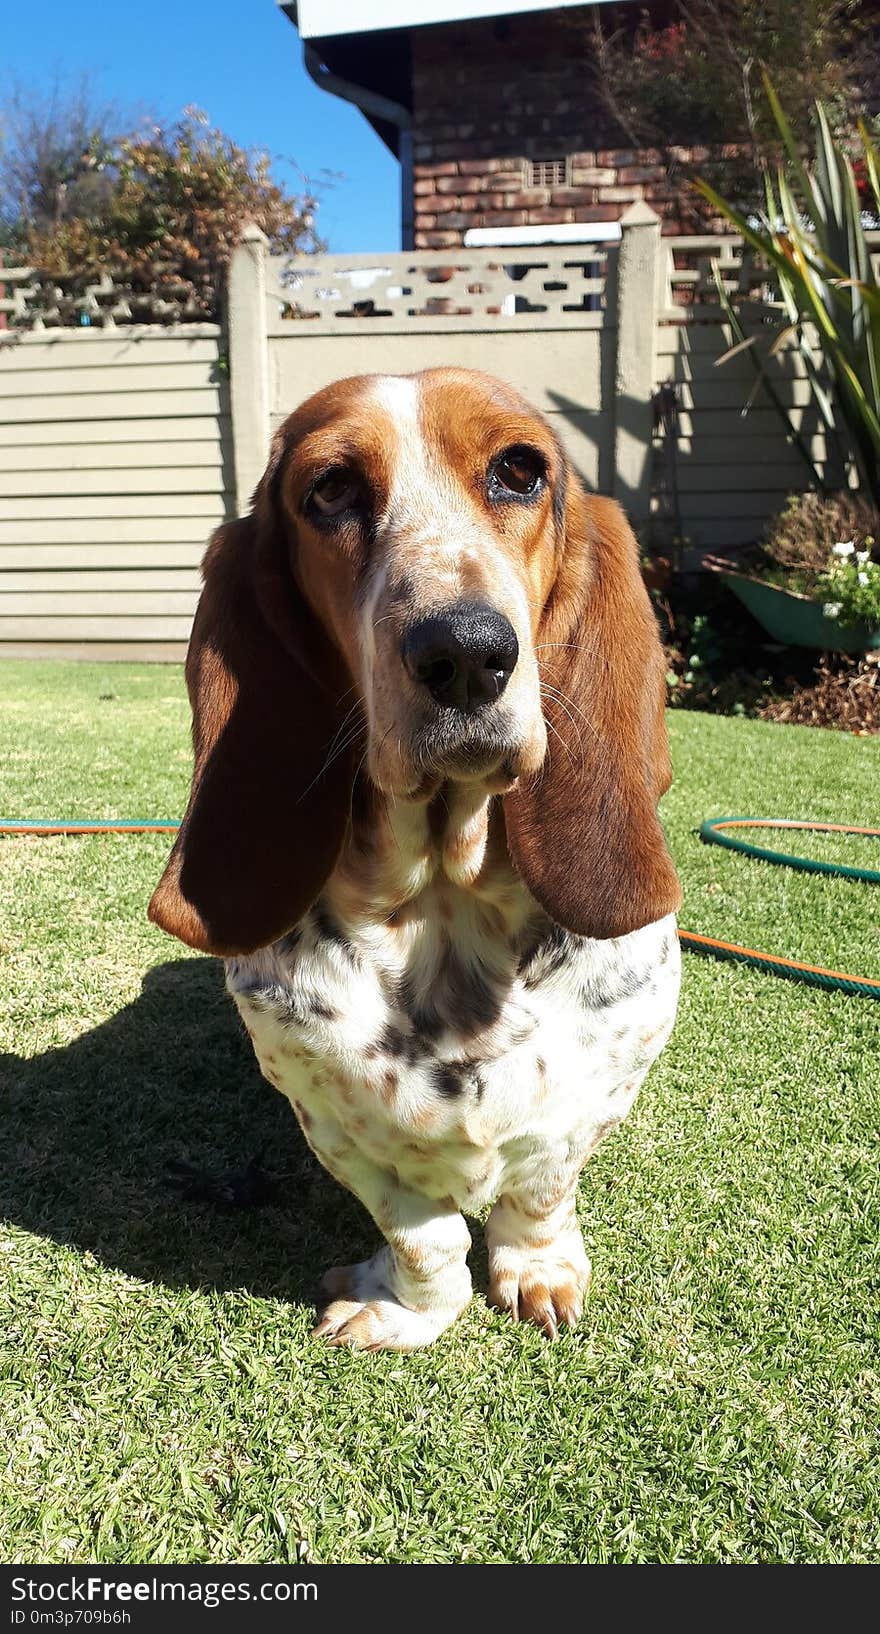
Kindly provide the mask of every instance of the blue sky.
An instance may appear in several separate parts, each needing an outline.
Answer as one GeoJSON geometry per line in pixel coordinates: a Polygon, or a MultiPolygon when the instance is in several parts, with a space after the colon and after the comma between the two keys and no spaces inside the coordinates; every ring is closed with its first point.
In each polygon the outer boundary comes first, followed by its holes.
{"type": "MultiPolygon", "coordinates": [[[[114,6],[103,0],[41,0],[41,5],[16,4],[4,12],[0,89],[8,76],[47,89],[54,75],[76,79],[88,69],[99,97],[171,120],[187,103],[200,106],[240,144],[265,146],[273,156],[294,161],[312,179],[325,169],[342,175],[323,195],[318,226],[333,250],[366,251],[399,247],[399,170],[396,162],[357,110],[317,89],[304,72],[299,35],[272,0],[124,0],[114,6]]],[[[292,179],[282,164],[278,173],[292,179]]]]}

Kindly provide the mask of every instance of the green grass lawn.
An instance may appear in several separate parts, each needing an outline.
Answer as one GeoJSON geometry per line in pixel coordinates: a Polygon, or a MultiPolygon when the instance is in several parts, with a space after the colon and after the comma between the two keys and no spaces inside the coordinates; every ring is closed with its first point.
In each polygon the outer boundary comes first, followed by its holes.
{"type": "MultiPolygon", "coordinates": [[[[487,1310],[480,1227],[475,1232],[476,1297],[462,1320],[431,1349],[408,1357],[332,1352],[309,1338],[316,1280],[325,1267],[369,1253],[375,1233],[357,1204],[314,1165],[286,1104],[260,1077],[213,960],[194,958],[146,923],[145,904],[168,847],[163,837],[0,841],[0,1180],[1,1192],[0,1432],[5,1466],[0,1503],[0,1559],[34,1562],[392,1562],[871,1561],[880,1551],[877,1135],[880,1004],[813,991],[729,965],[688,957],[678,1027],[630,1119],[593,1160],[581,1184],[581,1216],[595,1277],[583,1324],[554,1343],[487,1310]],[[180,1159],[220,1171],[262,1152],[279,1185],[268,1206],[236,1214],[178,1196],[167,1167],[180,1159]]],[[[877,822],[880,740],[676,712],[669,716],[677,778],[663,811],[685,886],[684,926],[864,974],[880,975],[880,890],[776,869],[701,845],[695,831],[704,815],[744,813],[877,822]]],[[[188,782],[188,709],[176,667],[0,664],[0,816],[178,816],[188,782]]],[[[876,859],[876,844],[806,841],[817,854],[876,859]]]]}

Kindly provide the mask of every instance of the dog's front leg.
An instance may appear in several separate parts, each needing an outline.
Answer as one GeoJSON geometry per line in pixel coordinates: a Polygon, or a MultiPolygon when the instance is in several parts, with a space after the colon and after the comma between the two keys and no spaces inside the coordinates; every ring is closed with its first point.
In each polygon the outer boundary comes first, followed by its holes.
{"type": "Polygon", "coordinates": [[[370,1260],[328,1271],[321,1286],[329,1301],[314,1332],[332,1345],[371,1350],[384,1349],[407,1351],[429,1344],[461,1313],[471,1297],[471,1276],[465,1259],[472,1242],[463,1217],[452,1207],[420,1194],[400,1183],[394,1171],[373,1163],[336,1132],[329,1151],[323,1151],[322,1131],[309,1130],[310,1144],[332,1174],[361,1200],[386,1238],[386,1243],[370,1260]]]}

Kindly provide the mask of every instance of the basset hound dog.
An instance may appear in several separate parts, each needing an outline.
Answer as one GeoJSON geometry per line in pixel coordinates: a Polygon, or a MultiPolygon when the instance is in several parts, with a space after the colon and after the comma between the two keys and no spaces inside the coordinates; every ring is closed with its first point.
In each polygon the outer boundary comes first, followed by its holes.
{"type": "Polygon", "coordinates": [[[344,379],[307,400],[279,429],[250,516],[222,525],[209,546],[186,670],[194,721],[193,789],[175,846],[149,907],[152,920],[190,946],[225,958],[227,986],[250,1035],[263,1075],[289,1099],[315,1157],[362,1201],[386,1240],[369,1261],[328,1271],[317,1334],[333,1345],[406,1351],[433,1342],[470,1301],[467,1216],[486,1210],[491,1302],[551,1334],[579,1318],[591,1274],[575,1212],[579,1173],[604,1136],[625,1117],[674,1024],[680,973],[674,914],[681,894],[655,808],[671,777],[665,730],[663,657],[632,534],[617,504],[585,493],[550,426],[510,387],[477,372],[436,368],[416,375],[344,379]]]}

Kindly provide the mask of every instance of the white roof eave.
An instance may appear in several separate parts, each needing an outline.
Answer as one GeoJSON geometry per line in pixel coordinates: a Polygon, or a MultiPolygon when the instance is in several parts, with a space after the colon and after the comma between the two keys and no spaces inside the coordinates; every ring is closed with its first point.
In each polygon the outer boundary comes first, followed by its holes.
{"type": "MultiPolygon", "coordinates": [[[[583,4],[583,0],[479,0],[470,6],[459,0],[381,0],[381,4],[370,4],[368,0],[296,0],[297,29],[304,40],[339,36],[523,13],[548,11],[583,4]]],[[[289,13],[291,0],[277,0],[289,13]]],[[[608,0],[594,0],[594,3],[608,3],[608,0]]]]}

